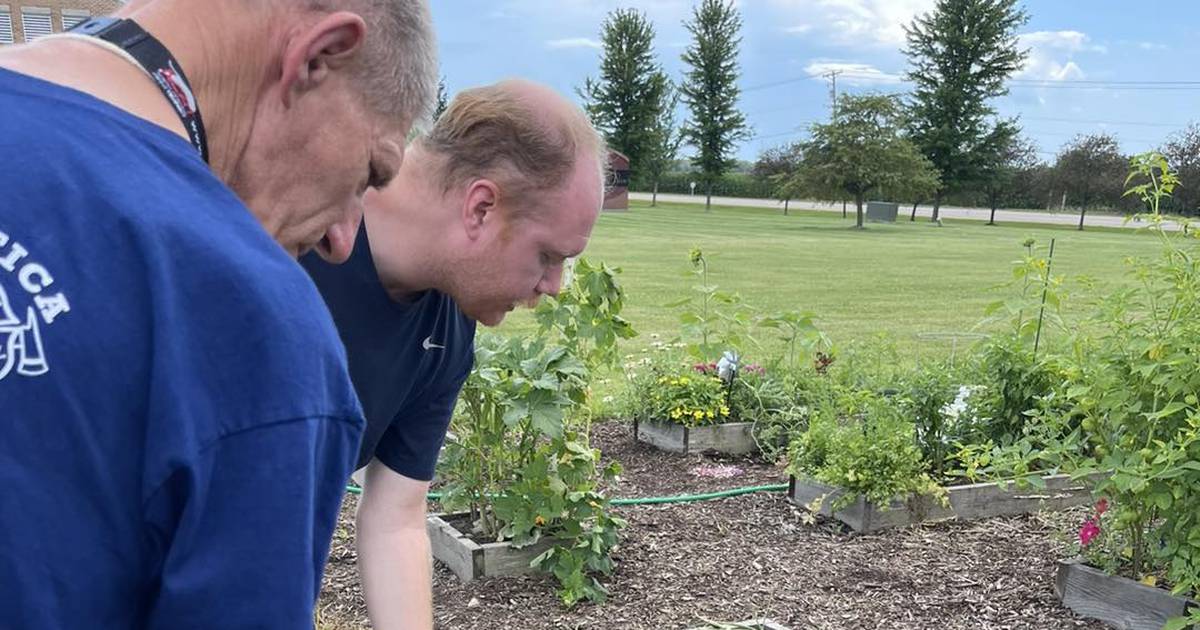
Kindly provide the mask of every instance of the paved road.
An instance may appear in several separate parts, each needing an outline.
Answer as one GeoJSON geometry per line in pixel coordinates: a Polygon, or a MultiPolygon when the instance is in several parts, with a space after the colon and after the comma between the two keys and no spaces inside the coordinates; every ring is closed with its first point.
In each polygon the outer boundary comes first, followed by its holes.
{"type": "MultiPolygon", "coordinates": [[[[1023,210],[997,210],[996,221],[1000,223],[1010,222],[1078,225],[1079,216],[1076,212],[1057,213],[1023,210]]],[[[782,201],[714,196],[711,203],[718,205],[740,207],[782,208],[782,201]]],[[[943,206],[940,213],[943,218],[975,220],[986,222],[990,215],[990,210],[986,209],[943,206]]],[[[1085,217],[1085,227],[1123,227],[1134,228],[1143,227],[1144,223],[1124,223],[1124,217],[1104,214],[1090,214],[1085,217]]],[[[842,204],[810,201],[792,200],[788,208],[819,211],[842,212],[842,204]]],[[[664,194],[660,193],[657,198],[663,202],[705,204],[705,199],[702,195],[664,194]]],[[[631,192],[630,200],[650,201],[652,194],[631,192]]],[[[931,217],[932,206],[918,206],[917,217],[931,217]]],[[[907,219],[911,212],[911,206],[901,206],[902,219],[907,219]]],[[[855,211],[852,203],[846,207],[851,214],[855,211]]],[[[1168,223],[1169,228],[1179,229],[1174,223],[1168,223]]]]}

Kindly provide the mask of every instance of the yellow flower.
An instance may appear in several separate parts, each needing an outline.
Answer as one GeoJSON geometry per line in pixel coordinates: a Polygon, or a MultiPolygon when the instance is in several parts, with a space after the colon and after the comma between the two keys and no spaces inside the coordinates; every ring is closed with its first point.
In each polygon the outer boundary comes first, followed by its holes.
{"type": "Polygon", "coordinates": [[[729,408],[727,406],[723,405],[720,408],[720,412],[722,416],[728,416],[730,412],[729,408]]]}
{"type": "Polygon", "coordinates": [[[683,415],[683,411],[679,408],[676,408],[671,411],[671,415],[672,419],[679,419],[683,415]]]}
{"type": "Polygon", "coordinates": [[[704,415],[703,411],[699,410],[695,410],[692,415],[696,420],[700,420],[703,419],[704,415]]]}
{"type": "Polygon", "coordinates": [[[690,379],[687,377],[681,377],[679,380],[679,384],[685,385],[689,383],[690,379]]]}
{"type": "Polygon", "coordinates": [[[712,419],[716,416],[715,415],[713,411],[709,409],[706,413],[707,418],[712,419]]]}
{"type": "Polygon", "coordinates": [[[535,517],[534,522],[536,526],[540,527],[545,525],[545,519],[541,516],[540,515],[535,517]]]}

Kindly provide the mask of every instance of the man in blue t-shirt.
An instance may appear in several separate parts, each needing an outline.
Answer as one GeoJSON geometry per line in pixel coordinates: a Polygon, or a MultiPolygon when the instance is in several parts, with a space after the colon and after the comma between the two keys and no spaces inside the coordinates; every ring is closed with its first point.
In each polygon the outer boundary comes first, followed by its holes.
{"type": "Polygon", "coordinates": [[[564,261],[583,251],[603,200],[604,145],[581,111],[553,91],[525,81],[509,81],[459,93],[428,135],[415,141],[394,184],[367,199],[363,231],[348,263],[338,267],[308,256],[303,262],[329,306],[347,350],[351,376],[368,420],[358,464],[367,467],[356,529],[361,573],[370,619],[377,630],[430,628],[432,624],[428,540],[425,528],[426,494],[458,393],[472,366],[475,322],[496,326],[513,307],[559,291],[564,261]]]}
{"type": "Polygon", "coordinates": [[[398,2],[248,3],[243,0],[148,0],[124,6],[120,21],[88,21],[85,33],[122,33],[111,41],[84,34],[53,36],[28,45],[0,49],[0,599],[0,628],[97,630],[255,628],[308,628],[345,481],[353,467],[364,424],[332,321],[295,255],[314,248],[334,260],[348,257],[358,227],[362,193],[398,169],[408,125],[429,99],[435,70],[425,0],[398,2]],[[405,41],[366,40],[367,24],[399,17],[412,27],[405,41]]]}

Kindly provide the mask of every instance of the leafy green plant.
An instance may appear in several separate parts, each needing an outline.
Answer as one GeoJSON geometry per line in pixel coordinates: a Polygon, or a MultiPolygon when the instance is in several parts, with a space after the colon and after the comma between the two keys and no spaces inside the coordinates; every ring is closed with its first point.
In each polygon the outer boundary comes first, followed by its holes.
{"type": "Polygon", "coordinates": [[[860,496],[881,507],[885,507],[895,498],[907,498],[918,495],[944,496],[944,492],[925,470],[926,464],[916,443],[915,427],[898,408],[884,397],[860,390],[839,396],[845,416],[826,408],[811,418],[807,429],[794,440],[789,451],[789,472],[794,475],[812,478],[847,490],[845,494],[831,505],[834,510],[841,509],[860,496]]]}
{"type": "Polygon", "coordinates": [[[698,246],[689,251],[690,274],[696,277],[698,284],[692,286],[692,295],[667,306],[680,309],[681,338],[689,355],[702,362],[716,361],[725,351],[758,344],[750,333],[754,322],[751,310],[737,293],[722,290],[709,280],[709,260],[698,246]]]}
{"type": "Polygon", "coordinates": [[[475,366],[464,387],[453,423],[454,438],[449,440],[438,467],[444,484],[442,503],[447,510],[468,510],[477,535],[521,547],[549,537],[561,543],[534,560],[533,565],[559,579],[559,597],[567,607],[583,599],[601,601],[608,594],[595,575],[609,575],[612,570],[611,551],[625,522],[613,514],[608,501],[597,487],[620,472],[615,465],[598,471],[599,454],[587,444],[589,379],[595,369],[615,361],[617,339],[632,337],[633,331],[619,315],[624,299],[613,268],[581,261],[580,270],[560,297],[540,306],[536,316],[541,326],[536,338],[482,335],[477,339],[475,366]]]}
{"type": "Polygon", "coordinates": [[[1092,448],[1078,468],[1079,474],[1101,471],[1113,472],[1096,490],[1111,501],[1112,526],[1130,550],[1116,568],[1137,580],[1161,566],[1177,594],[1194,594],[1200,591],[1200,336],[1200,266],[1191,237],[1167,232],[1158,208],[1177,183],[1162,156],[1147,154],[1134,158],[1129,182],[1140,181],[1126,193],[1140,196],[1152,213],[1144,217],[1162,242],[1162,256],[1156,260],[1129,260],[1136,286],[1107,296],[1098,304],[1094,317],[1079,335],[1072,373],[1076,375],[1068,393],[1082,430],[1092,448]]]}
{"type": "Polygon", "coordinates": [[[534,311],[541,336],[556,335],[572,354],[582,359],[590,370],[614,366],[619,358],[617,340],[634,338],[637,334],[631,324],[620,315],[625,305],[624,292],[619,281],[620,270],[585,258],[576,259],[571,271],[571,285],[558,296],[543,298],[534,311]]]}

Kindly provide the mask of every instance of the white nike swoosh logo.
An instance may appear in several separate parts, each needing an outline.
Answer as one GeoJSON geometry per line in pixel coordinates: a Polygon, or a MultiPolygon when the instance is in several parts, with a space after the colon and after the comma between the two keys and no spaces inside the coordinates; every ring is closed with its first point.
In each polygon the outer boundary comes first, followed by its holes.
{"type": "Polygon", "coordinates": [[[431,340],[431,336],[427,336],[422,342],[423,349],[427,351],[431,349],[445,349],[445,346],[434,343],[431,340]]]}

